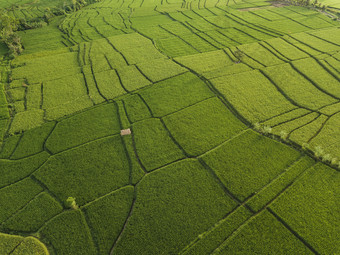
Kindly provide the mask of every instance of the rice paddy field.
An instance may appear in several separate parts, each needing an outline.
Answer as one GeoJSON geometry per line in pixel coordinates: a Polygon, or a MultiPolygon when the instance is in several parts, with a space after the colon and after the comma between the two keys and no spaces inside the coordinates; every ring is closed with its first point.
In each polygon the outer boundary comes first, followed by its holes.
{"type": "MultiPolygon", "coordinates": [[[[7,47],[0,44],[0,255],[64,255],[213,254],[340,254],[340,23],[315,9],[257,0],[94,0],[82,9],[55,17],[42,27],[18,32],[24,45],[24,52],[13,59],[6,57],[7,47]]],[[[0,6],[15,18],[31,20],[43,17],[46,8],[59,8],[65,1],[37,0],[2,0],[0,6]]],[[[340,1],[330,0],[330,7],[340,8],[340,1]]]]}

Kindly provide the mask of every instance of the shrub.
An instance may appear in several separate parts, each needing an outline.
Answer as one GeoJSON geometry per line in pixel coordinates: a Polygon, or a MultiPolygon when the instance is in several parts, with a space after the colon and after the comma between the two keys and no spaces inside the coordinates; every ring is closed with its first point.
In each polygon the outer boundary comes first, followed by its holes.
{"type": "Polygon", "coordinates": [[[269,126],[263,126],[262,131],[264,134],[268,134],[272,133],[272,128],[269,126]]]}
{"type": "Polygon", "coordinates": [[[286,141],[288,137],[288,133],[285,131],[281,131],[280,134],[280,138],[285,141],[286,141]]]}
{"type": "Polygon", "coordinates": [[[338,163],[340,163],[338,160],[338,158],[334,157],[336,158],[332,158],[331,161],[331,165],[336,166],[337,166],[338,163]]]}
{"type": "Polygon", "coordinates": [[[260,123],[257,122],[253,124],[253,126],[254,130],[258,131],[260,133],[267,135],[267,134],[271,134],[272,132],[272,128],[269,126],[260,124],[260,123]]]}
{"type": "Polygon", "coordinates": [[[320,147],[322,146],[316,146],[314,152],[314,154],[317,158],[321,158],[324,154],[324,152],[322,148],[320,147]]]}
{"type": "Polygon", "coordinates": [[[310,145],[307,143],[303,143],[302,145],[302,149],[305,150],[306,150],[310,149],[310,145]]]}
{"type": "Polygon", "coordinates": [[[66,206],[69,208],[71,208],[75,210],[79,208],[77,204],[76,203],[75,198],[71,197],[68,197],[66,201],[66,206]]]}
{"type": "Polygon", "coordinates": [[[332,158],[333,157],[329,154],[326,154],[322,157],[322,161],[325,162],[331,162],[332,158]]]}
{"type": "Polygon", "coordinates": [[[261,124],[257,122],[256,123],[255,122],[253,126],[255,130],[260,132],[261,128],[261,124]]]}

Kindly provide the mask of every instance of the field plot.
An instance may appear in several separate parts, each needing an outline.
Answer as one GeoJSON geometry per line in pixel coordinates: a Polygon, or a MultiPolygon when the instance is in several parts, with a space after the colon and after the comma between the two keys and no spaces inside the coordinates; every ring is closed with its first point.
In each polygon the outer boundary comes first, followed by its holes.
{"type": "MultiPolygon", "coordinates": [[[[0,3],[9,15],[29,24],[42,21],[33,29],[24,28],[19,32],[24,48],[23,54],[9,59],[7,46],[0,46],[0,255],[48,255],[193,254],[340,254],[339,232],[340,96],[340,23],[316,9],[257,0],[208,0],[204,1],[154,0],[89,0],[85,7],[81,1],[23,0],[7,0],[0,3]],[[51,10],[55,17],[47,17],[51,10]]],[[[331,0],[327,0],[330,6],[337,8],[331,0]]]]}

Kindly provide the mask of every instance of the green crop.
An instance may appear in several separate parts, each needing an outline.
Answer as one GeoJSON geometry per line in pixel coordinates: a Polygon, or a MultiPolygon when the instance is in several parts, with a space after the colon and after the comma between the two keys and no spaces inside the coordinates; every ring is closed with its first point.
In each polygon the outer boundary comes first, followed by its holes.
{"type": "Polygon", "coordinates": [[[72,254],[95,254],[95,248],[92,240],[91,239],[91,234],[84,217],[80,210],[74,210],[70,211],[67,211],[53,218],[48,225],[44,226],[40,231],[41,234],[50,241],[56,251],[57,252],[63,254],[71,253],[72,254]],[[69,233],[66,235],[63,233],[69,233]]]}
{"type": "Polygon", "coordinates": [[[99,72],[95,73],[95,77],[99,90],[106,99],[112,99],[121,95],[125,94],[126,92],[120,83],[119,79],[115,70],[108,70],[110,71],[99,72]]]}
{"type": "Polygon", "coordinates": [[[125,220],[128,216],[130,209],[132,205],[133,197],[133,186],[128,186],[123,188],[122,188],[94,201],[82,208],[85,214],[94,236],[94,241],[98,244],[99,248],[99,252],[102,254],[109,254],[114,242],[118,236],[124,224],[125,220]]]}
{"type": "Polygon", "coordinates": [[[0,15],[6,14],[18,21],[20,38],[24,47],[23,53],[13,59],[4,43],[0,46],[0,254],[27,255],[166,254],[337,254],[339,246],[337,228],[339,221],[337,188],[340,151],[340,89],[339,21],[333,20],[339,12],[331,1],[327,0],[331,6],[320,13],[319,3],[312,3],[310,7],[290,5],[282,6],[278,1],[252,0],[161,1],[145,0],[126,1],[96,0],[69,0],[7,0],[0,3],[0,15]]]}
{"type": "Polygon", "coordinates": [[[307,58],[308,56],[307,54],[280,38],[274,38],[266,41],[266,43],[267,43],[281,55],[279,56],[283,56],[286,58],[290,60],[294,60],[303,58],[307,58]]]}
{"type": "Polygon", "coordinates": [[[204,82],[191,73],[188,72],[181,75],[162,81],[158,83],[154,86],[143,90],[139,93],[146,102],[150,108],[152,112],[154,117],[160,117],[182,109],[188,106],[213,96],[213,94],[204,82]]]}
{"type": "Polygon", "coordinates": [[[151,114],[149,110],[139,95],[132,95],[124,99],[124,104],[129,120],[131,120],[131,123],[145,119],[150,118],[151,114]]]}
{"type": "Polygon", "coordinates": [[[255,69],[254,71],[241,73],[227,76],[223,76],[212,80],[212,83],[219,91],[239,112],[242,115],[252,122],[257,122],[290,110],[295,107],[281,95],[264,75],[255,69]]]}
{"type": "Polygon", "coordinates": [[[4,187],[20,180],[28,176],[40,167],[48,158],[49,154],[45,152],[41,152],[33,156],[18,160],[14,160],[0,159],[0,173],[2,177],[0,180],[0,187],[4,187]]]}
{"type": "Polygon", "coordinates": [[[320,253],[327,254],[337,253],[339,241],[336,237],[337,228],[335,227],[340,223],[336,213],[338,207],[337,202],[337,184],[340,177],[335,170],[321,164],[318,164],[308,172],[271,206],[272,210],[276,213],[300,235],[304,239],[320,253]],[[310,226],[306,228],[301,225],[300,221],[304,221],[305,226],[310,226]],[[313,210],[307,210],[307,208],[313,208],[313,210]],[[294,208],[292,211],[287,208],[294,208]]]}
{"type": "Polygon", "coordinates": [[[16,255],[27,254],[31,254],[33,253],[39,255],[49,255],[49,253],[47,249],[44,244],[39,241],[38,239],[31,236],[25,237],[25,238],[20,236],[14,235],[2,234],[1,232],[0,237],[0,253],[3,254],[7,254],[11,253],[16,255]]]}
{"type": "Polygon", "coordinates": [[[281,173],[299,157],[298,152],[280,143],[259,135],[251,131],[247,132],[225,143],[221,146],[202,156],[202,158],[212,169],[221,180],[224,185],[236,196],[242,201],[255,193],[281,173]]]}
{"type": "Polygon", "coordinates": [[[46,142],[46,148],[52,152],[55,153],[89,142],[96,139],[111,135],[118,134],[120,131],[119,118],[116,107],[112,104],[105,104],[65,119],[57,123],[53,131],[46,142]]]}
{"type": "Polygon", "coordinates": [[[43,188],[31,179],[27,178],[6,187],[5,187],[0,190],[0,223],[2,223],[10,217],[11,215],[24,206],[36,196],[43,191],[43,188]]]}
{"type": "Polygon", "coordinates": [[[100,139],[63,152],[51,157],[34,175],[38,179],[48,187],[61,201],[65,201],[70,196],[77,199],[77,204],[80,206],[97,198],[97,197],[128,184],[129,180],[129,173],[128,160],[123,148],[123,144],[119,135],[100,139]],[[93,189],[94,185],[98,188],[93,189]]]}
{"type": "Polygon", "coordinates": [[[273,200],[277,196],[287,188],[292,183],[305,171],[314,164],[313,160],[308,157],[304,157],[295,162],[294,164],[287,168],[276,178],[267,185],[265,186],[250,199],[247,203],[253,211],[258,211],[264,207],[273,200]]]}
{"type": "Polygon", "coordinates": [[[156,82],[162,80],[167,79],[185,72],[187,71],[186,69],[178,65],[172,61],[171,60],[161,59],[153,59],[155,60],[151,60],[138,64],[138,66],[143,73],[147,77],[153,82],[156,82]]]}
{"type": "Polygon", "coordinates": [[[267,211],[265,211],[254,218],[239,231],[235,233],[235,235],[225,241],[213,254],[248,254],[252,253],[257,254],[267,254],[271,253],[278,254],[290,254],[294,253],[301,254],[314,254],[299,240],[280,222],[272,215],[267,211]]]}
{"type": "Polygon", "coordinates": [[[14,150],[15,150],[19,140],[20,140],[21,136],[22,135],[15,135],[7,138],[5,142],[3,143],[2,148],[0,154],[0,158],[9,158],[12,154],[14,150]]]}
{"type": "Polygon", "coordinates": [[[134,254],[138,253],[147,254],[158,254],[163,251],[177,254],[182,249],[191,241],[195,239],[199,234],[205,231],[222,218],[235,207],[235,202],[225,194],[223,190],[207,170],[196,160],[189,159],[181,161],[153,172],[146,176],[137,186],[137,197],[132,214],[122,235],[120,240],[114,250],[115,254],[125,253],[134,254]],[[126,238],[131,236],[135,238],[126,238]]]}
{"type": "Polygon", "coordinates": [[[184,154],[176,144],[170,137],[168,132],[160,120],[152,118],[135,123],[132,126],[132,131],[135,141],[136,151],[141,161],[147,170],[151,171],[171,162],[184,158],[184,154]]]}
{"type": "Polygon", "coordinates": [[[335,102],[335,99],[325,94],[321,91],[317,89],[314,85],[302,76],[296,71],[288,64],[271,67],[267,67],[264,71],[277,86],[279,86],[286,95],[299,104],[307,108],[315,110],[321,107],[329,104],[335,102]]]}
{"type": "Polygon", "coordinates": [[[340,89],[338,85],[338,80],[334,77],[326,70],[313,59],[309,58],[300,60],[293,62],[293,66],[296,68],[307,77],[312,81],[319,87],[327,93],[329,93],[333,96],[340,98],[340,89]]]}
{"type": "Polygon", "coordinates": [[[214,97],[215,98],[208,99],[185,109],[165,117],[164,118],[165,125],[167,126],[177,142],[178,142],[189,155],[197,156],[219,145],[245,129],[245,126],[234,116],[230,112],[222,102],[218,98],[214,97]]]}
{"type": "Polygon", "coordinates": [[[210,253],[225,240],[225,238],[229,236],[243,224],[252,214],[243,206],[239,206],[236,210],[229,214],[225,218],[221,220],[217,223],[211,229],[199,236],[191,246],[187,246],[184,250],[183,254],[187,255],[192,254],[197,254],[210,253]]]}
{"type": "Polygon", "coordinates": [[[11,230],[27,232],[32,232],[36,231],[47,221],[59,213],[63,210],[62,206],[53,198],[45,192],[38,195],[25,206],[20,210],[3,223],[2,228],[6,230],[11,230]]]}
{"type": "Polygon", "coordinates": [[[308,124],[305,125],[295,130],[290,134],[289,139],[296,142],[300,144],[307,143],[320,129],[325,122],[326,122],[327,118],[325,115],[321,115],[308,124]]]}
{"type": "Polygon", "coordinates": [[[11,159],[16,159],[30,156],[34,154],[36,154],[43,151],[44,149],[44,144],[47,138],[50,134],[55,125],[55,122],[49,122],[39,127],[26,131],[22,136],[18,145],[13,152],[12,156],[11,154],[11,159]]]}

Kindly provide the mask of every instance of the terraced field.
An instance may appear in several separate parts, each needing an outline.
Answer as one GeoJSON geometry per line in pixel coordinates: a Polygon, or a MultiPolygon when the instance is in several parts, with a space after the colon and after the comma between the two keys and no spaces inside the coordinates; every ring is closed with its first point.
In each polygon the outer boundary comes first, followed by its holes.
{"type": "MultiPolygon", "coordinates": [[[[56,17],[43,27],[19,32],[26,50],[12,61],[5,57],[6,48],[2,45],[0,103],[0,254],[273,254],[340,254],[339,234],[340,228],[339,206],[340,130],[340,24],[316,10],[294,6],[278,6],[261,0],[234,1],[222,0],[197,1],[101,0],[73,13],[56,17]]],[[[7,9],[11,4],[23,5],[9,14],[15,16],[18,12],[33,16],[40,6],[52,6],[50,1],[11,1],[0,6],[7,9]]]]}

